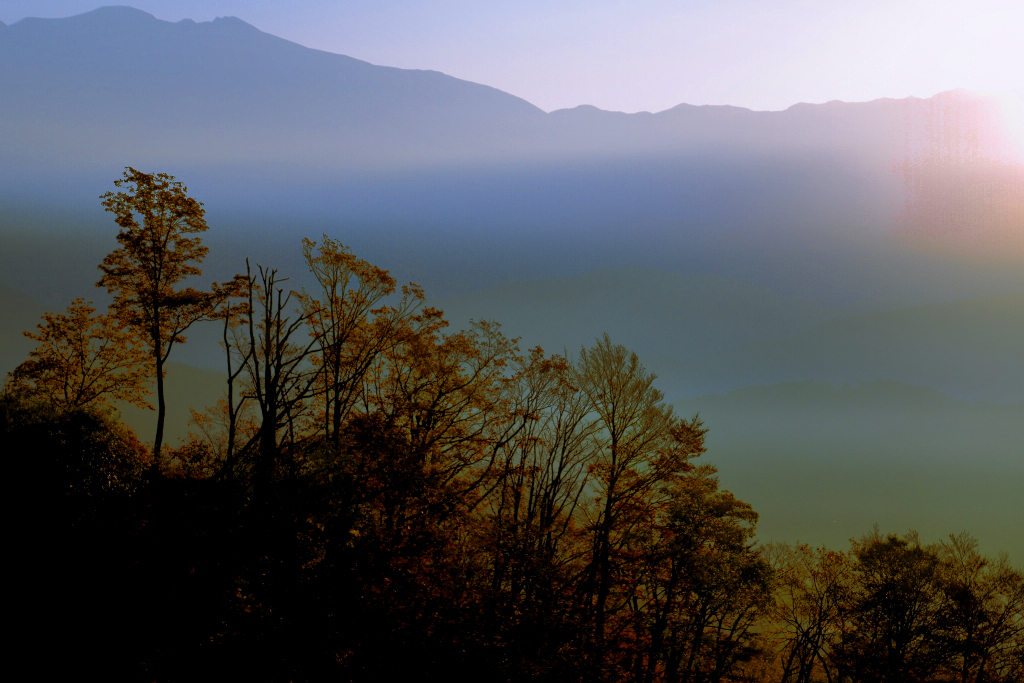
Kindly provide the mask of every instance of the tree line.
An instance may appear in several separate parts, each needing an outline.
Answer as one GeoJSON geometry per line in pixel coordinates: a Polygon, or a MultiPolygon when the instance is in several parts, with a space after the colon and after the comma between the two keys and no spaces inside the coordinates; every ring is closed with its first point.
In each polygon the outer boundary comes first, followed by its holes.
{"type": "Polygon", "coordinates": [[[300,247],[316,288],[292,292],[274,268],[246,263],[245,273],[202,290],[184,285],[202,274],[204,209],[173,176],[129,170],[101,200],[120,226],[119,248],[103,259],[99,283],[114,299],[106,313],[77,298],[64,314],[47,314],[32,337],[39,345],[9,376],[0,401],[4,438],[15,458],[20,584],[31,599],[21,616],[29,641],[42,632],[57,668],[120,680],[430,680],[700,682],[1005,682],[1024,680],[1024,577],[1004,558],[985,558],[967,533],[936,545],[873,530],[845,551],[755,542],[756,511],[720,487],[714,467],[700,463],[706,430],[699,419],[675,416],[636,355],[604,336],[571,358],[534,349],[524,352],[492,322],[453,332],[416,285],[404,285],[327,236],[300,247]],[[175,446],[164,443],[166,361],[191,327],[202,321],[220,326],[227,382],[223,401],[193,416],[191,439],[175,446]],[[119,422],[115,402],[146,404],[154,387],[158,426],[149,444],[119,422]]]}

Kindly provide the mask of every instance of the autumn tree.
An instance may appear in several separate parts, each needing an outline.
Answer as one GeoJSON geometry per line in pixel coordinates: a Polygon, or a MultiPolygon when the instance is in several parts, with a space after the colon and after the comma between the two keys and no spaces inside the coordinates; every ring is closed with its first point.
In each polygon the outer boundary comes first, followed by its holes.
{"type": "Polygon", "coordinates": [[[591,348],[581,350],[573,380],[588,397],[597,428],[595,434],[599,447],[590,466],[592,484],[595,496],[587,526],[592,530],[592,550],[587,573],[580,586],[593,617],[591,667],[596,677],[605,669],[609,618],[623,610],[633,598],[637,578],[635,572],[619,568],[639,544],[658,507],[666,501],[662,493],[667,484],[690,469],[688,461],[703,452],[703,430],[698,420],[678,420],[663,400],[663,395],[652,385],[656,376],[647,373],[637,356],[620,345],[613,345],[607,333],[591,348]]]}
{"type": "Polygon", "coordinates": [[[474,588],[464,569],[473,554],[466,528],[502,444],[513,438],[518,422],[508,411],[506,367],[515,349],[493,326],[481,325],[472,331],[445,335],[439,310],[418,308],[422,297],[417,287],[405,287],[401,301],[360,313],[351,324],[355,332],[342,347],[339,378],[354,392],[355,402],[330,403],[331,421],[324,416],[323,335],[310,332],[310,315],[322,316],[311,329],[327,330],[337,319],[308,299],[295,306],[273,270],[261,269],[251,279],[250,313],[234,348],[248,357],[243,390],[258,411],[259,433],[237,452],[233,471],[250,492],[250,528],[259,528],[255,554],[262,558],[259,574],[250,584],[250,593],[290,627],[296,641],[326,643],[347,666],[366,667],[388,644],[421,650],[429,645],[453,653],[465,629],[455,626],[469,611],[474,588]],[[340,433],[332,430],[336,405],[343,410],[340,433]],[[313,585],[321,596],[315,603],[303,604],[313,585]],[[326,624],[322,633],[307,632],[311,623],[326,624]],[[452,632],[451,640],[440,639],[438,631],[452,632]],[[342,620],[329,615],[359,615],[342,620]]]}
{"type": "Polygon", "coordinates": [[[914,532],[904,536],[889,535],[883,538],[877,529],[853,545],[853,589],[847,609],[849,614],[842,640],[835,647],[840,679],[845,676],[859,682],[896,683],[928,680],[946,664],[949,654],[936,627],[942,604],[942,595],[939,579],[941,568],[936,547],[923,546],[914,532]]]}
{"type": "Polygon", "coordinates": [[[923,547],[913,531],[904,536],[882,536],[876,529],[861,540],[853,542],[850,553],[773,544],[766,551],[777,572],[779,585],[771,630],[777,650],[772,680],[782,683],[920,681],[1006,683],[1020,680],[1024,669],[1024,579],[1021,572],[1011,567],[1006,557],[986,558],[978,552],[977,541],[967,534],[951,535],[949,542],[923,547]]]}
{"type": "Polygon", "coordinates": [[[587,540],[576,524],[588,484],[588,467],[594,454],[594,425],[587,396],[569,381],[572,369],[566,359],[558,356],[546,357],[538,347],[518,361],[510,391],[512,413],[523,425],[514,438],[503,444],[486,504],[485,545],[489,560],[490,586],[505,638],[513,644],[508,653],[511,673],[519,675],[559,666],[564,643],[575,639],[575,635],[566,632],[574,607],[571,601],[573,584],[579,575],[579,558],[586,556],[587,540]]]}
{"type": "Polygon", "coordinates": [[[719,491],[715,468],[703,465],[670,485],[671,500],[654,525],[642,564],[642,580],[634,604],[644,626],[645,637],[637,640],[636,678],[645,681],[716,681],[735,680],[749,661],[761,651],[756,634],[759,623],[769,614],[774,575],[769,565],[752,546],[757,515],[750,505],[736,499],[729,491],[719,491]]]}
{"type": "Polygon", "coordinates": [[[70,411],[122,401],[141,407],[150,407],[145,399],[151,378],[144,368],[146,357],[144,342],[133,328],[124,329],[116,315],[97,313],[90,303],[79,298],[74,300],[65,314],[45,313],[37,332],[24,331],[25,336],[38,342],[29,359],[21,363],[10,375],[12,389],[46,402],[57,411],[70,411]]]}
{"type": "Polygon", "coordinates": [[[496,624],[482,609],[487,587],[476,530],[480,507],[484,505],[488,488],[494,485],[502,452],[522,433],[524,421],[510,392],[518,359],[514,342],[504,337],[496,325],[481,322],[469,330],[446,335],[440,312],[426,307],[409,318],[402,333],[367,374],[365,391],[370,414],[353,416],[352,426],[372,425],[380,436],[365,441],[342,460],[362,482],[351,510],[358,536],[352,543],[368,553],[356,565],[367,581],[360,593],[374,597],[376,612],[392,614],[386,623],[388,639],[400,634],[418,650],[426,641],[456,662],[479,649],[496,624]],[[405,598],[375,589],[382,583],[400,588],[405,598]]]}
{"type": "Polygon", "coordinates": [[[192,325],[208,315],[214,302],[212,294],[189,287],[177,288],[184,279],[202,274],[198,266],[209,250],[194,236],[207,230],[202,204],[188,195],[186,187],[166,173],[149,174],[128,167],[121,178],[114,183],[121,191],[108,192],[101,196],[104,209],[114,214],[121,229],[117,237],[120,247],[106,256],[99,267],[103,274],[97,285],[114,295],[113,309],[125,325],[137,330],[149,345],[151,358],[150,370],[156,381],[157,397],[157,424],[154,445],[154,466],[158,461],[163,438],[166,409],[164,389],[165,364],[175,344],[185,342],[184,332],[192,325]]]}
{"type": "Polygon", "coordinates": [[[839,679],[834,659],[834,651],[844,632],[845,618],[851,598],[852,584],[851,562],[847,554],[823,547],[813,548],[803,544],[794,547],[783,544],[773,544],[764,551],[776,572],[777,580],[776,600],[772,616],[777,647],[778,679],[781,683],[812,683],[821,680],[831,683],[839,679]]]}
{"type": "Polygon", "coordinates": [[[321,286],[319,293],[295,292],[282,286],[288,280],[279,276],[277,270],[257,264],[255,273],[247,262],[247,275],[238,279],[245,303],[214,314],[224,319],[224,346],[228,353],[229,399],[227,407],[230,434],[240,408],[231,399],[234,377],[241,373],[246,376],[239,403],[250,401],[259,414],[259,431],[233,454],[254,461],[264,481],[274,467],[280,451],[279,435],[283,429],[290,448],[299,440],[321,434],[339,450],[343,426],[354,406],[361,402],[366,410],[365,376],[386,348],[396,345],[423,296],[418,288],[403,287],[403,299],[395,306],[372,306],[394,290],[394,281],[388,273],[354,257],[343,245],[325,236],[322,245],[304,239],[303,251],[308,267],[321,286]]]}
{"type": "Polygon", "coordinates": [[[977,541],[967,533],[950,536],[949,542],[940,544],[939,555],[942,562],[939,580],[945,600],[933,628],[942,635],[945,646],[949,648],[948,679],[960,683],[987,681],[1002,683],[1024,680],[1024,574],[1012,567],[1005,555],[995,559],[985,557],[979,553],[977,541]]]}
{"type": "Polygon", "coordinates": [[[388,272],[357,257],[343,244],[324,235],[320,243],[307,239],[302,241],[302,251],[306,264],[319,285],[319,291],[312,294],[303,293],[302,302],[310,332],[317,342],[318,353],[312,357],[319,370],[317,391],[322,412],[321,423],[326,437],[339,448],[342,426],[350,411],[362,398],[363,380],[370,367],[387,345],[393,342],[400,318],[407,315],[413,303],[417,304],[423,297],[407,297],[397,309],[381,308],[374,310],[381,300],[395,291],[395,281],[388,272]]]}

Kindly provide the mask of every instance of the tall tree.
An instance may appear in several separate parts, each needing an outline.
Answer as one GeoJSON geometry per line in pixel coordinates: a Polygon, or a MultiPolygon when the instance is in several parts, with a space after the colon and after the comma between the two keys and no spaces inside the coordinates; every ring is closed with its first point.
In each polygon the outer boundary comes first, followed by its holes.
{"type": "Polygon", "coordinates": [[[937,628],[942,596],[940,590],[940,561],[935,548],[922,546],[915,532],[902,537],[890,535],[883,539],[877,529],[852,547],[854,588],[850,606],[848,632],[836,647],[836,658],[841,680],[844,675],[862,683],[899,683],[929,680],[943,665],[948,656],[937,628]]]}
{"type": "Polygon", "coordinates": [[[318,341],[319,353],[312,358],[319,367],[318,389],[322,394],[324,435],[339,449],[342,425],[351,409],[361,397],[362,382],[371,365],[393,336],[397,321],[391,321],[387,313],[392,312],[402,317],[410,312],[405,310],[373,309],[381,300],[395,291],[395,281],[388,272],[358,258],[343,244],[324,235],[321,244],[305,238],[302,243],[303,257],[322,290],[312,296],[303,292],[302,301],[311,335],[318,341]]]}
{"type": "Polygon", "coordinates": [[[773,615],[779,659],[779,682],[784,683],[810,683],[821,680],[832,683],[838,680],[834,657],[834,647],[843,635],[845,609],[851,600],[852,574],[850,558],[846,553],[832,551],[825,547],[815,548],[802,544],[793,547],[783,544],[770,544],[764,552],[777,573],[777,597],[773,615]]]}
{"type": "Polygon", "coordinates": [[[942,562],[940,582],[945,599],[936,626],[950,652],[948,680],[966,683],[981,681],[999,683],[1024,680],[1024,574],[1011,566],[1005,554],[994,560],[981,555],[978,550],[978,542],[964,531],[958,535],[950,535],[950,543],[942,543],[939,551],[942,562]]]}
{"type": "Polygon", "coordinates": [[[552,637],[551,626],[557,626],[558,612],[570,608],[571,583],[576,577],[576,563],[585,539],[576,531],[573,519],[588,487],[587,468],[593,456],[594,424],[586,396],[567,381],[572,369],[562,356],[545,357],[541,348],[534,348],[527,359],[520,359],[510,387],[512,414],[523,423],[520,432],[502,448],[488,505],[487,547],[492,559],[491,590],[497,595],[502,627],[518,645],[509,655],[513,670],[527,671],[559,651],[563,642],[552,637]]]}
{"type": "Polygon", "coordinates": [[[174,345],[185,342],[184,332],[193,324],[207,315],[215,302],[213,295],[189,287],[176,289],[177,285],[190,276],[202,275],[198,266],[208,251],[199,238],[189,236],[207,231],[202,204],[188,195],[186,187],[166,173],[147,174],[128,166],[123,176],[113,183],[122,191],[106,193],[100,197],[106,210],[113,213],[121,230],[117,237],[120,247],[106,256],[99,267],[103,274],[97,285],[114,295],[113,308],[125,324],[138,330],[149,343],[157,389],[157,424],[154,445],[154,467],[158,463],[163,437],[166,410],[164,388],[164,366],[174,345]]]}
{"type": "Polygon", "coordinates": [[[649,683],[660,679],[673,682],[737,680],[746,664],[760,652],[756,634],[770,607],[773,571],[752,545],[757,517],[750,505],[736,499],[729,491],[719,491],[715,467],[701,466],[671,486],[672,500],[651,530],[650,541],[643,563],[642,584],[636,608],[646,623],[647,638],[639,639],[638,648],[647,650],[647,661],[637,678],[649,683]]]}
{"type": "Polygon", "coordinates": [[[614,345],[606,333],[592,348],[581,350],[573,380],[587,396],[596,420],[599,448],[590,467],[595,496],[590,523],[593,549],[583,588],[593,618],[591,671],[594,677],[603,676],[606,666],[608,623],[610,617],[623,610],[634,597],[635,573],[618,567],[637,547],[657,508],[667,500],[662,492],[667,484],[692,468],[688,461],[703,452],[703,430],[698,419],[687,421],[677,419],[653,383],[656,375],[648,374],[636,355],[620,345],[614,345]]]}
{"type": "MultiPolygon", "coordinates": [[[[256,446],[255,476],[258,488],[265,489],[274,476],[280,454],[279,432],[284,428],[286,441],[293,447],[301,431],[297,424],[306,409],[317,376],[306,362],[316,346],[316,339],[302,338],[309,314],[299,311],[291,312],[292,292],[278,286],[288,278],[279,278],[276,270],[257,265],[259,276],[253,275],[247,259],[247,333],[236,343],[237,351],[248,375],[248,396],[258,404],[260,429],[238,453],[247,454],[256,446]]],[[[292,473],[297,463],[293,460],[286,469],[292,473]]]]}

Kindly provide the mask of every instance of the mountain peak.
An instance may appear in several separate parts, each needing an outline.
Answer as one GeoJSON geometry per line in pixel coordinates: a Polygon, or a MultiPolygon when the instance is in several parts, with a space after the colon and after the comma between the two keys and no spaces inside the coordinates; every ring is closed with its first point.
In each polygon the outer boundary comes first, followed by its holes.
{"type": "Polygon", "coordinates": [[[214,18],[210,23],[217,28],[233,30],[244,30],[258,32],[262,33],[259,29],[239,18],[234,16],[224,16],[214,18]]]}
{"type": "Polygon", "coordinates": [[[88,30],[94,30],[101,27],[113,27],[117,28],[136,27],[145,25],[152,26],[162,21],[142,10],[126,6],[104,6],[91,11],[69,17],[53,18],[26,17],[11,24],[9,28],[29,31],[48,30],[42,27],[53,27],[57,26],[78,27],[88,30]]]}
{"type": "Polygon", "coordinates": [[[116,5],[114,6],[104,6],[84,13],[63,18],[44,18],[27,17],[15,23],[11,27],[21,25],[32,26],[57,24],[67,26],[83,27],[90,30],[100,27],[104,29],[124,30],[144,27],[153,28],[161,25],[187,28],[203,24],[215,26],[220,29],[259,31],[254,27],[235,16],[217,17],[211,22],[197,22],[189,17],[176,22],[165,21],[145,11],[130,6],[116,5]]]}
{"type": "Polygon", "coordinates": [[[77,15],[67,18],[71,20],[88,20],[86,19],[109,21],[113,19],[143,21],[161,21],[153,15],[143,10],[128,6],[118,5],[114,6],[105,6],[77,15]]]}

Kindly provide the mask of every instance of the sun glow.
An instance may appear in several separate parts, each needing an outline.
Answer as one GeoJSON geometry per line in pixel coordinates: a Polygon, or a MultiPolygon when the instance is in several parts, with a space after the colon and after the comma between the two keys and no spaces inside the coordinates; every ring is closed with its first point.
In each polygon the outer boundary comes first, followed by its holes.
{"type": "Polygon", "coordinates": [[[1024,95],[1008,94],[998,94],[993,96],[998,103],[1004,129],[1010,147],[1007,151],[1016,163],[1024,164],[1024,95]]]}
{"type": "Polygon", "coordinates": [[[962,259],[1019,264],[1024,257],[1024,100],[1016,94],[951,91],[936,96],[911,119],[913,132],[907,157],[900,167],[905,187],[905,203],[899,220],[901,234],[917,247],[962,259]]]}

